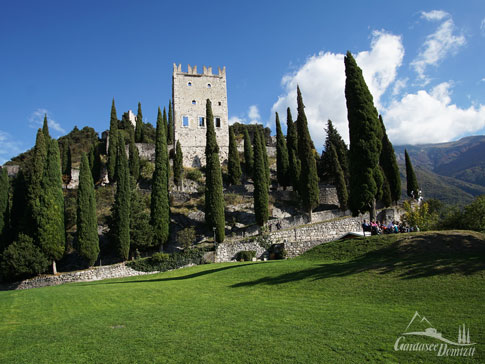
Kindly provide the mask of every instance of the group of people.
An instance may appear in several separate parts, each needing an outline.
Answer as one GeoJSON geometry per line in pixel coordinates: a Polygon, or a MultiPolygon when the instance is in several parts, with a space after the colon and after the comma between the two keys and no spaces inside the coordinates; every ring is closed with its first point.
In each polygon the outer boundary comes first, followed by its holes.
{"type": "Polygon", "coordinates": [[[407,227],[404,223],[395,221],[391,221],[387,224],[374,221],[373,220],[367,223],[365,219],[362,224],[363,231],[365,236],[365,232],[369,232],[373,235],[385,234],[396,233],[404,233],[418,230],[418,228],[413,228],[407,227]]]}

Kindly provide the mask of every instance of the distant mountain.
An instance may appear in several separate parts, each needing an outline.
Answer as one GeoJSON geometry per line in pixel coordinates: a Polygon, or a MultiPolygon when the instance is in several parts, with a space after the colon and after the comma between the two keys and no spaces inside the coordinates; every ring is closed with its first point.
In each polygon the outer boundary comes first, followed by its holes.
{"type": "Polygon", "coordinates": [[[404,161],[404,149],[407,149],[417,175],[424,197],[439,199],[447,203],[458,203],[465,204],[470,202],[474,197],[485,193],[485,136],[469,136],[453,142],[419,145],[403,145],[394,147],[401,172],[401,176],[404,180],[403,187],[404,192],[406,187],[404,161]]]}

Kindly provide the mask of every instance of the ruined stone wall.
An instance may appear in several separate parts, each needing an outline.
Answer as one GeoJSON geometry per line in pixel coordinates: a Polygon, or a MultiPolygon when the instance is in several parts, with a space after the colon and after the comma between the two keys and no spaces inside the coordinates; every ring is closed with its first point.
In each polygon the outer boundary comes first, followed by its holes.
{"type": "Polygon", "coordinates": [[[227,159],[229,142],[229,133],[226,76],[225,68],[219,70],[217,75],[212,73],[212,68],[204,66],[202,74],[197,73],[197,67],[188,66],[188,72],[182,72],[181,65],[174,65],[172,90],[173,96],[174,124],[175,140],[180,142],[183,154],[183,164],[187,167],[198,167],[205,165],[206,117],[206,100],[211,99],[217,141],[220,148],[220,156],[221,162],[227,159]],[[199,126],[199,117],[204,117],[204,124],[199,126]],[[188,125],[184,126],[183,121],[184,117],[188,117],[188,125]],[[216,118],[220,119],[220,126],[216,125],[216,118]]]}
{"type": "MultiPolygon", "coordinates": [[[[270,239],[273,244],[283,244],[288,254],[288,257],[295,257],[316,246],[322,243],[332,241],[337,239],[349,232],[359,232],[362,230],[361,225],[363,219],[368,219],[368,214],[363,216],[353,217],[345,217],[303,225],[277,230],[272,230],[269,234],[270,239]]],[[[222,262],[234,260],[237,253],[243,250],[253,250],[257,252],[257,257],[261,258],[266,250],[260,246],[255,237],[242,240],[227,241],[219,245],[216,251],[215,262],[222,262]]]]}

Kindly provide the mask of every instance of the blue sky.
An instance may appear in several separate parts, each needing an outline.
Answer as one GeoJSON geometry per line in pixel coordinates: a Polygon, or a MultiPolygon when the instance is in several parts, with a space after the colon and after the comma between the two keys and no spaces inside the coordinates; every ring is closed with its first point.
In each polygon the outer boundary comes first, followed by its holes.
{"type": "Polygon", "coordinates": [[[296,83],[302,90],[312,136],[318,148],[324,143],[326,119],[332,119],[344,138],[348,139],[345,105],[343,55],[350,50],[363,70],[378,110],[383,116],[390,137],[394,144],[440,142],[485,132],[485,1],[366,1],[329,2],[319,1],[259,1],[239,2],[87,1],[3,1],[0,16],[0,104],[1,108],[0,137],[0,163],[31,147],[44,113],[48,115],[53,136],[63,135],[74,127],[90,126],[100,132],[108,128],[111,100],[115,98],[119,118],[128,108],[136,111],[137,103],[141,101],[145,120],[154,123],[158,106],[166,106],[171,95],[172,63],[181,63],[185,71],[188,64],[227,68],[229,115],[232,122],[260,122],[274,128],[274,112],[279,110],[284,121],[288,105],[296,116],[296,83]]]}

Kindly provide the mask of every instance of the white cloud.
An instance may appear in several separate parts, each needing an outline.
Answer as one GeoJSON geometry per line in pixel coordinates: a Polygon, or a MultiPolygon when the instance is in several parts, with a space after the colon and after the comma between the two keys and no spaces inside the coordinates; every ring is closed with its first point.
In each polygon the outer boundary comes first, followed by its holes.
{"type": "Polygon", "coordinates": [[[481,35],[484,36],[485,36],[485,18],[483,19],[482,20],[480,26],[481,35]]]}
{"type": "MultiPolygon", "coordinates": [[[[383,32],[374,32],[369,51],[360,52],[355,57],[363,71],[364,77],[374,98],[374,102],[380,113],[382,113],[388,134],[394,144],[416,144],[448,141],[481,130],[485,127],[485,106],[472,102],[469,108],[461,108],[452,102],[453,81],[443,82],[430,89],[424,88],[412,93],[404,93],[408,79],[399,78],[397,71],[402,63],[404,52],[401,37],[383,32]],[[386,92],[391,92],[392,100],[387,102],[386,92]]],[[[296,88],[298,84],[302,92],[310,132],[318,150],[323,146],[327,119],[331,119],[341,135],[348,142],[348,127],[346,103],[344,93],[345,81],[344,54],[321,53],[311,56],[300,68],[282,78],[282,85],[284,92],[273,105],[271,119],[274,120],[274,111],[279,112],[282,124],[286,125],[286,107],[291,107],[293,119],[296,119],[296,88]]]]}
{"type": "Polygon", "coordinates": [[[451,83],[445,82],[436,86],[429,92],[421,90],[414,94],[408,94],[401,99],[393,101],[384,115],[388,136],[394,144],[417,144],[443,142],[452,140],[470,133],[476,132],[485,127],[485,105],[471,106],[467,109],[462,109],[451,103],[451,83]]]}
{"type": "Polygon", "coordinates": [[[458,35],[454,34],[456,29],[453,21],[447,13],[435,10],[427,13],[423,12],[422,17],[427,20],[443,20],[446,16],[447,20],[443,21],[435,32],[427,36],[420,52],[416,58],[411,64],[418,74],[418,78],[422,81],[424,85],[428,84],[430,80],[425,73],[427,66],[437,66],[444,58],[450,54],[454,54],[458,49],[466,43],[466,37],[462,34],[458,35]]]}
{"type": "Polygon", "coordinates": [[[60,124],[53,119],[50,113],[47,109],[39,108],[32,113],[29,119],[29,127],[36,129],[43,126],[44,115],[47,115],[49,130],[54,130],[61,134],[66,133],[65,129],[62,128],[60,124]]]}
{"type": "MultiPolygon", "coordinates": [[[[329,52],[325,53],[321,52],[309,58],[305,64],[295,72],[284,76],[282,80],[282,85],[285,90],[285,94],[280,96],[272,108],[272,116],[275,111],[279,112],[282,123],[286,125],[286,107],[291,107],[293,119],[296,119],[296,88],[298,84],[301,90],[310,132],[316,147],[320,150],[326,136],[325,130],[328,118],[332,120],[334,125],[345,140],[348,141],[348,128],[346,104],[344,92],[345,82],[344,55],[329,52]]],[[[381,31],[372,32],[371,50],[356,54],[356,60],[363,70],[364,77],[373,95],[375,104],[380,106],[380,98],[395,79],[397,74],[397,68],[401,65],[404,54],[404,50],[400,37],[381,31]]]]}
{"type": "Polygon", "coordinates": [[[447,17],[449,17],[450,14],[442,10],[431,10],[433,11],[425,12],[424,11],[421,13],[421,17],[429,21],[438,20],[438,21],[443,19],[447,17]]]}
{"type": "Polygon", "coordinates": [[[0,130],[0,165],[2,165],[15,155],[19,154],[22,150],[21,143],[13,139],[9,133],[0,130]]]}
{"type": "Polygon", "coordinates": [[[250,105],[248,110],[246,114],[242,116],[231,116],[229,119],[229,124],[231,125],[237,122],[242,124],[246,123],[253,124],[261,123],[261,117],[257,105],[250,105]]]}
{"type": "Polygon", "coordinates": [[[256,105],[252,105],[249,107],[248,116],[249,118],[251,123],[258,122],[259,122],[261,118],[258,107],[256,105]]]}

